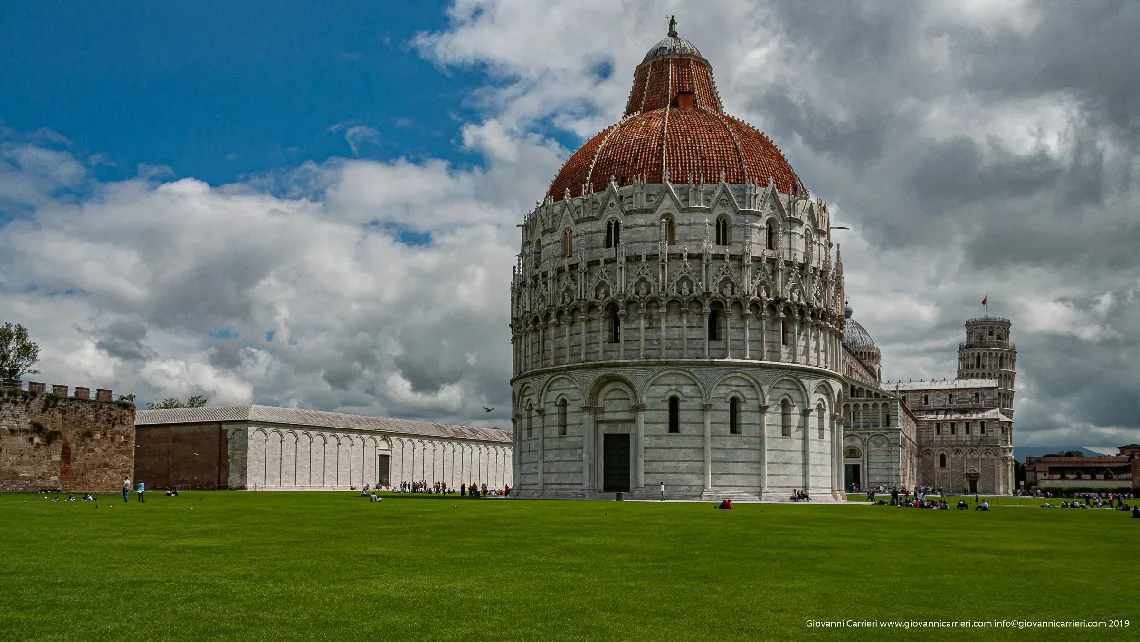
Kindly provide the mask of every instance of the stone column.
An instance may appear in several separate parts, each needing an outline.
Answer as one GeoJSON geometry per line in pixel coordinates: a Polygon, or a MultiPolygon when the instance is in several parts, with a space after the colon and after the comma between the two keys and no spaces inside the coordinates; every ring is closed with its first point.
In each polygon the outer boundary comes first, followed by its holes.
{"type": "Polygon", "coordinates": [[[801,323],[797,315],[795,321],[792,325],[792,338],[791,363],[799,363],[800,327],[801,323]]]}
{"type": "Polygon", "coordinates": [[[760,429],[759,434],[759,496],[762,500],[767,492],[767,435],[766,414],[769,406],[762,404],[759,407],[759,425],[760,429]]]}
{"type": "Polygon", "coordinates": [[[710,332],[708,332],[711,310],[706,306],[703,311],[703,318],[705,322],[703,329],[704,359],[710,359],[710,344],[708,336],[710,332]]]}
{"type": "Polygon", "coordinates": [[[712,475],[712,451],[711,428],[711,421],[712,403],[702,403],[703,417],[704,472],[704,485],[703,494],[713,494],[712,475]]]}
{"type": "Polygon", "coordinates": [[[667,308],[665,304],[659,304],[659,320],[660,344],[659,346],[660,358],[664,359],[666,355],[666,320],[667,308]]]}
{"type": "Polygon", "coordinates": [[[645,310],[643,305],[639,304],[638,309],[639,331],[639,358],[644,361],[645,358],[645,310]]]}
{"type": "Polygon", "coordinates": [[[625,330],[627,314],[626,310],[623,309],[618,311],[619,327],[619,353],[618,357],[620,361],[625,359],[624,350],[626,335],[628,334],[625,330]]]}
{"type": "Polygon", "coordinates": [[[572,361],[571,334],[571,327],[573,324],[573,320],[571,316],[567,314],[565,326],[564,346],[565,352],[565,363],[569,365],[572,361]]]}
{"type": "Polygon", "coordinates": [[[839,490],[840,495],[837,499],[842,498],[846,492],[845,487],[845,475],[843,449],[844,433],[844,420],[842,416],[836,416],[833,440],[836,445],[835,449],[836,453],[837,486],[839,490]]]}
{"type": "Polygon", "coordinates": [[[599,323],[598,326],[599,330],[598,335],[598,361],[602,361],[604,358],[605,330],[606,315],[604,311],[599,311],[598,318],[599,323]]]}
{"type": "Polygon", "coordinates": [[[581,336],[580,339],[580,362],[585,363],[586,361],[586,346],[587,324],[588,318],[586,314],[580,314],[578,318],[581,336]]]}
{"type": "Polygon", "coordinates": [[[644,476],[645,446],[644,437],[644,416],[646,405],[640,403],[633,406],[636,413],[636,427],[634,451],[635,481],[635,488],[640,491],[645,487],[644,476]]]}
{"type": "Polygon", "coordinates": [[[682,309],[682,326],[681,330],[682,342],[682,352],[681,357],[682,359],[687,358],[687,343],[688,321],[688,307],[687,302],[682,309]]]}
{"type": "Polygon", "coordinates": [[[538,458],[536,463],[537,475],[538,479],[537,484],[538,492],[542,492],[544,485],[544,463],[545,457],[544,440],[546,429],[546,418],[544,407],[538,407],[535,411],[538,415],[539,430],[538,441],[538,458]]]}
{"type": "Polygon", "coordinates": [[[761,334],[760,351],[760,360],[767,360],[766,347],[766,339],[767,335],[766,328],[767,313],[762,306],[760,313],[760,330],[761,334]]]}
{"type": "Polygon", "coordinates": [[[733,312],[726,310],[724,315],[725,321],[726,359],[732,359],[731,342],[731,325],[730,321],[732,317],[733,312]]]}
{"type": "Polygon", "coordinates": [[[550,364],[553,366],[557,365],[557,330],[559,323],[556,318],[550,322],[550,364]]]}
{"type": "Polygon", "coordinates": [[[588,405],[582,405],[583,424],[582,445],[582,490],[584,494],[588,496],[592,489],[592,471],[593,463],[592,448],[594,428],[594,422],[593,407],[588,405]]]}
{"type": "MultiPolygon", "coordinates": [[[[522,478],[521,471],[521,443],[519,423],[519,417],[516,415],[513,420],[514,427],[513,432],[513,447],[512,449],[515,454],[513,461],[513,476],[516,482],[522,478]]],[[[460,478],[461,483],[468,481],[464,478],[467,476],[466,465],[464,454],[464,444],[460,444],[460,478]]]]}
{"type": "Polygon", "coordinates": [[[744,321],[744,359],[750,359],[750,321],[752,314],[750,308],[746,308],[743,313],[744,321]]]}
{"type": "Polygon", "coordinates": [[[538,327],[538,338],[537,365],[540,369],[545,363],[545,334],[546,324],[545,322],[541,322],[538,327]]]}
{"type": "Polygon", "coordinates": [[[813,327],[813,323],[810,318],[804,321],[804,359],[803,363],[807,365],[813,365],[813,362],[811,358],[811,340],[813,327]]]}
{"type": "Polygon", "coordinates": [[[803,440],[803,458],[804,488],[805,492],[811,492],[811,450],[810,423],[809,419],[812,411],[808,408],[801,411],[802,418],[803,440]]]}

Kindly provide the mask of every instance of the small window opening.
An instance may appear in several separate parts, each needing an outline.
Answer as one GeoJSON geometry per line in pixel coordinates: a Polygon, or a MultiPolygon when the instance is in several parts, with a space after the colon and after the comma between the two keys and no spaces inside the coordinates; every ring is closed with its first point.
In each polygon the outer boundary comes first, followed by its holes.
{"type": "Polygon", "coordinates": [[[668,416],[668,429],[669,433],[679,433],[679,398],[675,396],[669,397],[668,416]]]}
{"type": "Polygon", "coordinates": [[[739,400],[735,397],[730,400],[729,418],[730,428],[730,434],[740,434],[739,415],[739,400]]]}

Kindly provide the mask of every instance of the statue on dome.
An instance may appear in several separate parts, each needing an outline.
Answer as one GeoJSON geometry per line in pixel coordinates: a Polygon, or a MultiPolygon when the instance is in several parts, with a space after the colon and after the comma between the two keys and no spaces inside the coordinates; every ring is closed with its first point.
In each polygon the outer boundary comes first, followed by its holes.
{"type": "Polygon", "coordinates": [[[669,31],[667,35],[671,37],[677,37],[677,33],[676,28],[677,22],[675,19],[675,15],[671,15],[669,22],[669,31]]]}

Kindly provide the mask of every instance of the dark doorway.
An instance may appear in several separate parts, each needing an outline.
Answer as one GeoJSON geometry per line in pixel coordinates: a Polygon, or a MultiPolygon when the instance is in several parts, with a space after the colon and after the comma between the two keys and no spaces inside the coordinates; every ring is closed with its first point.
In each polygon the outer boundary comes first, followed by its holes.
{"type": "Polygon", "coordinates": [[[848,492],[851,492],[855,490],[855,485],[860,483],[861,477],[861,464],[845,464],[845,486],[848,492]]]}
{"type": "Polygon", "coordinates": [[[378,460],[377,472],[378,484],[382,486],[386,486],[390,485],[390,455],[379,455],[378,460]]]}
{"type": "Polygon", "coordinates": [[[603,487],[605,491],[630,491],[630,434],[604,434],[603,453],[604,473],[603,487]]]}
{"type": "Polygon", "coordinates": [[[974,494],[978,492],[978,479],[979,478],[975,477],[968,478],[969,489],[969,493],[974,494]]]}

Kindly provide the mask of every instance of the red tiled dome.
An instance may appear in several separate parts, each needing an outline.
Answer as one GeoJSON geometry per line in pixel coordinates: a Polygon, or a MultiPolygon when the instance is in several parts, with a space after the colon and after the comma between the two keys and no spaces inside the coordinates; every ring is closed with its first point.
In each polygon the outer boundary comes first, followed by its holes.
{"type": "Polygon", "coordinates": [[[581,196],[584,184],[590,192],[602,191],[612,175],[620,186],[639,176],[652,183],[663,183],[666,169],[671,183],[687,183],[690,176],[696,182],[703,172],[706,183],[719,181],[722,170],[728,183],[767,183],[770,176],[780,192],[805,191],[797,176],[782,153],[763,133],[724,112],[713,79],[711,66],[691,43],[673,34],[652,47],[635,71],[633,84],[623,120],[598,134],[570,156],[551,185],[549,195],[561,201],[567,188],[572,196],[581,196]]]}

